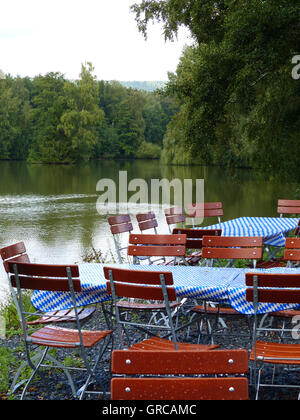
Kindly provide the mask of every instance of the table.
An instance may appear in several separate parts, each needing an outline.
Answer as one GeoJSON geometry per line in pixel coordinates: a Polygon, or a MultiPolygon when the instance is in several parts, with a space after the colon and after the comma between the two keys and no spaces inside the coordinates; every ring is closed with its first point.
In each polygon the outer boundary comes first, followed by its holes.
{"type": "MultiPolygon", "coordinates": [[[[84,306],[110,300],[110,296],[107,294],[106,283],[103,272],[103,267],[108,266],[136,270],[165,271],[172,272],[174,284],[178,298],[201,299],[215,301],[222,303],[228,303],[235,309],[241,313],[250,315],[254,313],[253,304],[246,301],[245,292],[246,292],[245,277],[245,272],[255,272],[300,273],[300,269],[290,268],[255,269],[237,268],[202,267],[198,266],[169,266],[114,264],[83,263],[79,265],[82,292],[76,294],[76,299],[78,306],[84,306]]],[[[31,301],[34,307],[42,311],[47,311],[67,309],[72,307],[72,301],[69,293],[65,292],[55,292],[35,291],[31,301]]],[[[258,313],[265,313],[298,307],[295,305],[268,304],[259,304],[258,313]]]]}
{"type": "Polygon", "coordinates": [[[222,229],[222,236],[259,236],[264,238],[264,244],[267,245],[277,247],[284,247],[286,235],[291,231],[296,229],[298,226],[299,218],[261,217],[242,217],[231,220],[205,227],[201,227],[201,229],[222,229]]]}

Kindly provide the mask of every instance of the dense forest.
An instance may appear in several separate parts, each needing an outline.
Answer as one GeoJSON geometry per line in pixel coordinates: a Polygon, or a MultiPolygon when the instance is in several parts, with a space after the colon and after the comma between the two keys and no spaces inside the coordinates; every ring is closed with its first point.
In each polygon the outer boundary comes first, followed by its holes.
{"type": "Polygon", "coordinates": [[[15,159],[41,163],[68,163],[106,158],[160,158],[163,139],[167,125],[178,108],[175,101],[167,96],[123,86],[117,82],[98,81],[93,74],[93,66],[87,62],[82,68],[78,80],[66,80],[61,73],[50,73],[36,76],[32,79],[0,74],[0,159],[15,159]]]}
{"type": "Polygon", "coordinates": [[[175,74],[170,74],[166,92],[180,100],[181,107],[168,126],[164,142],[162,158],[163,162],[178,164],[210,164],[260,168],[285,171],[299,172],[300,138],[300,78],[292,75],[300,75],[300,67],[295,65],[300,61],[300,0],[144,0],[132,6],[139,30],[146,36],[148,25],[154,21],[162,22],[165,39],[173,39],[181,26],[188,28],[194,44],[185,48],[175,74]]]}

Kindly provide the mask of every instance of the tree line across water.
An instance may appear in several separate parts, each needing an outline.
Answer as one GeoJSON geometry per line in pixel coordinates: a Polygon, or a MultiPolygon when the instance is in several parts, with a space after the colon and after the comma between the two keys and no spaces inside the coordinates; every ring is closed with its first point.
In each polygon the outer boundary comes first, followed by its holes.
{"type": "Polygon", "coordinates": [[[50,73],[32,78],[11,77],[2,73],[0,79],[0,160],[24,160],[41,163],[68,163],[106,158],[160,158],[162,144],[167,125],[178,108],[175,101],[166,95],[160,95],[156,92],[144,91],[124,86],[118,82],[98,81],[93,74],[93,68],[90,62],[82,65],[79,80],[69,81],[60,73],[50,73]]]}

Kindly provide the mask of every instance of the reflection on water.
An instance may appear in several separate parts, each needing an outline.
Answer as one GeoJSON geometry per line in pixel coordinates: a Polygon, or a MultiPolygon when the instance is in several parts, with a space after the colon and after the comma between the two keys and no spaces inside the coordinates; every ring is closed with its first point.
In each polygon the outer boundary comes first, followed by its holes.
{"type": "MultiPolygon", "coordinates": [[[[96,185],[99,180],[105,178],[113,179],[118,185],[119,171],[128,171],[128,182],[135,178],[145,179],[150,187],[151,179],[204,179],[205,183],[205,201],[222,201],[226,220],[241,216],[276,216],[276,204],[278,198],[298,198],[298,183],[281,181],[279,177],[266,179],[266,175],[248,170],[227,170],[223,168],[192,166],[192,167],[160,165],[159,161],[99,161],[77,166],[60,166],[28,165],[23,162],[0,162],[0,247],[20,241],[24,241],[33,262],[73,263],[81,260],[82,255],[93,247],[105,251],[109,248],[110,234],[106,220],[107,214],[98,215],[96,208],[96,202],[99,195],[96,190],[96,185]]],[[[134,205],[128,208],[131,213],[147,210],[147,205],[134,205]]],[[[168,232],[163,216],[159,215],[160,232],[168,232]]],[[[210,224],[210,220],[204,220],[205,225],[210,224]]]]}

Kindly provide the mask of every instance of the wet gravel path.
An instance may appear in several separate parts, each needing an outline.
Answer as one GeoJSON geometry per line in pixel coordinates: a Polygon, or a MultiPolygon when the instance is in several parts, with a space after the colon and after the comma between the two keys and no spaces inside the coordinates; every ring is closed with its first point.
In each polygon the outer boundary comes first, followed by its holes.
{"type": "MultiPolygon", "coordinates": [[[[58,370],[45,371],[43,377],[37,377],[33,382],[27,395],[27,399],[46,400],[55,400],[74,399],[69,385],[63,372],[58,370]]],[[[232,349],[243,348],[249,351],[251,347],[248,325],[244,317],[242,316],[227,322],[229,332],[219,329],[214,341],[223,349],[232,349]]],[[[98,366],[96,377],[96,382],[93,388],[95,390],[104,390],[108,393],[110,389],[110,352],[108,349],[105,354],[103,362],[98,366]]],[[[22,360],[25,360],[24,351],[21,337],[15,336],[10,339],[0,340],[0,348],[5,347],[11,349],[15,360],[14,366],[11,366],[9,374],[11,378],[22,360]]],[[[297,400],[298,396],[297,390],[263,388],[260,393],[260,400],[297,400]]],[[[300,380],[299,369],[286,369],[279,367],[276,374],[276,383],[281,384],[287,383],[300,385],[300,380]]],[[[101,310],[99,305],[96,314],[84,325],[84,329],[107,329],[101,310]]],[[[72,351],[61,349],[58,354],[60,358],[77,367],[79,366],[79,359],[72,351]]],[[[189,337],[183,336],[179,338],[183,341],[197,343],[197,329],[195,324],[191,331],[189,337]]],[[[83,374],[79,372],[73,375],[75,386],[79,388],[84,382],[83,374]]],[[[262,380],[269,381],[272,376],[272,367],[266,367],[263,372],[262,376],[262,380]]],[[[86,399],[103,399],[101,395],[87,395],[86,399]]],[[[136,342],[143,339],[139,332],[134,332],[134,338],[136,342]]],[[[254,399],[253,387],[250,385],[249,390],[250,399],[254,399]]],[[[300,340],[289,339],[288,342],[300,344],[300,340]]],[[[115,333],[114,345],[118,346],[117,334],[115,333]]],[[[0,399],[7,399],[6,394],[0,394],[0,399]]],[[[91,359],[96,355],[93,349],[90,355],[91,359]]],[[[18,390],[14,396],[17,399],[19,395],[18,390]]],[[[107,393],[105,399],[110,399],[107,393]]],[[[279,319],[279,326],[282,321],[279,319]]]]}

